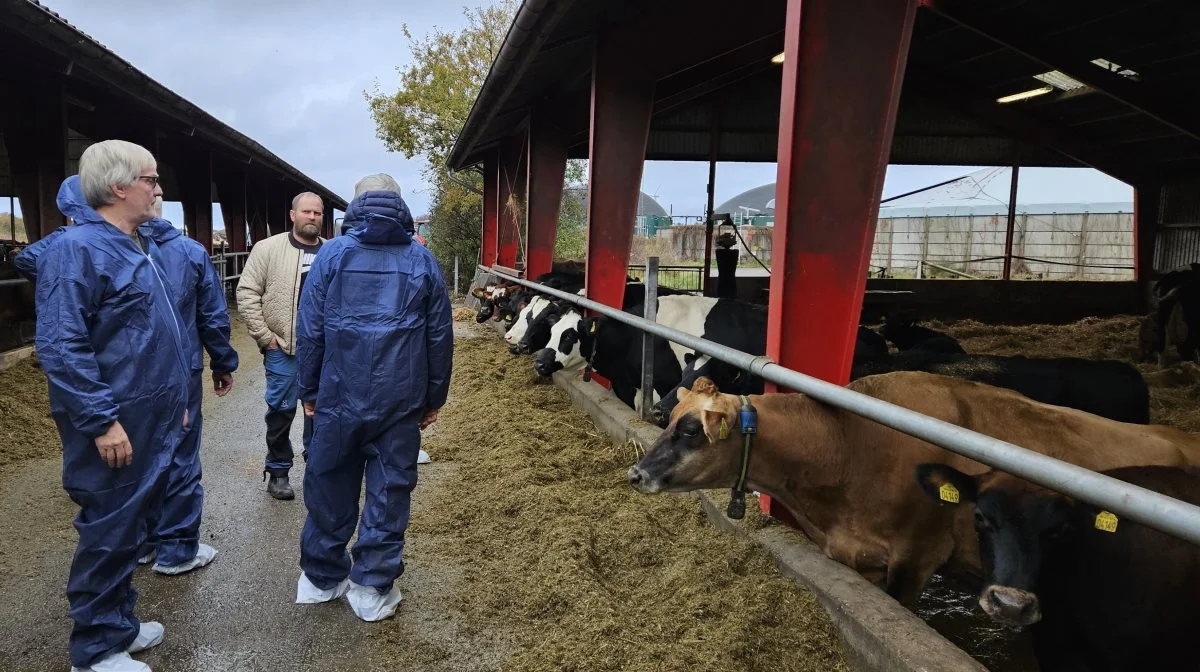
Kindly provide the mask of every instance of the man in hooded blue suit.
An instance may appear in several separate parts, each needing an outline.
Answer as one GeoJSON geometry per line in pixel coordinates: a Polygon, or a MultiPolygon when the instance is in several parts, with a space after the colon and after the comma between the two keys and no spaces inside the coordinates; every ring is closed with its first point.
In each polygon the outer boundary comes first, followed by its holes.
{"type": "Polygon", "coordinates": [[[453,327],[448,290],[432,252],[411,240],[412,218],[393,178],[379,173],[360,180],[344,218],[343,234],[324,244],[313,262],[299,308],[298,343],[298,383],[304,410],[315,419],[303,485],[304,499],[308,513],[301,537],[301,574],[297,588],[297,603],[325,602],[345,595],[356,615],[371,622],[392,616],[402,597],[395,583],[404,570],[402,558],[412,492],[416,484],[421,430],[434,422],[448,395],[453,352],[453,327]],[[358,524],[358,537],[351,560],[345,549],[358,524]],[[358,502],[365,475],[366,497],[360,520],[358,502]]]}

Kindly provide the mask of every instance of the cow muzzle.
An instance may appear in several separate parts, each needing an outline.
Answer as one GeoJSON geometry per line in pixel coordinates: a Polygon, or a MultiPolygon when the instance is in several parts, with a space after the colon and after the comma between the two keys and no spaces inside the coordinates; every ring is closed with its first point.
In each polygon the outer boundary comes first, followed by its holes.
{"type": "Polygon", "coordinates": [[[656,479],[652,479],[650,475],[643,469],[635,465],[629,468],[627,475],[627,481],[634,489],[644,494],[655,494],[661,490],[661,485],[656,479]]]}
{"type": "Polygon", "coordinates": [[[1027,626],[1037,622],[1041,619],[1040,605],[1037,596],[1033,593],[1020,589],[1004,586],[992,585],[985,588],[979,600],[980,606],[988,615],[996,620],[1019,626],[1027,626]]]}
{"type": "Polygon", "coordinates": [[[539,351],[535,354],[534,363],[534,369],[536,374],[543,377],[551,376],[554,373],[563,368],[561,363],[557,362],[554,350],[547,348],[539,351]]]}

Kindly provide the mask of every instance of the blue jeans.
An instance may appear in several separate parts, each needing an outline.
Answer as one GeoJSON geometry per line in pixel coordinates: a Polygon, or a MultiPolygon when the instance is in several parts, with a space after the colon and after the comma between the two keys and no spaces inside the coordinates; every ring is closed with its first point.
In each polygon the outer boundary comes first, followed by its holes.
{"type": "MultiPolygon", "coordinates": [[[[281,349],[268,349],[264,355],[264,365],[266,373],[266,388],[265,399],[267,406],[265,417],[267,428],[266,438],[267,448],[265,471],[274,476],[286,476],[293,464],[294,451],[290,438],[291,427],[297,411],[298,399],[296,356],[286,354],[281,349]]],[[[313,424],[312,419],[304,415],[303,444],[306,452],[311,440],[313,424]]]]}

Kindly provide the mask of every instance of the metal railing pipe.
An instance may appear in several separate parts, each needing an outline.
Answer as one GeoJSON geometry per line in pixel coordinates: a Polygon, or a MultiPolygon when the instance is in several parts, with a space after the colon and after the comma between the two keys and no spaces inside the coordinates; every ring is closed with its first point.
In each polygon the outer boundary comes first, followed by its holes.
{"type": "Polygon", "coordinates": [[[1043,454],[854,391],[792,370],[775,363],[769,357],[753,355],[687,334],[591,300],[519,278],[504,275],[486,266],[479,266],[482,270],[567,301],[699,352],[759,376],[773,383],[808,395],[818,400],[861,416],[1031,482],[1089,503],[1126,518],[1200,546],[1200,507],[1155,492],[1043,454]]]}

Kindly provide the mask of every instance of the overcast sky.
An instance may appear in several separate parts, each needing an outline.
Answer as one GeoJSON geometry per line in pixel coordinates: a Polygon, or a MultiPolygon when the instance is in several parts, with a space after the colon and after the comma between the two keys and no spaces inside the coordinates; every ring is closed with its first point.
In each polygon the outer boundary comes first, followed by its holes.
{"type": "MultiPolygon", "coordinates": [[[[479,4],[479,0],[440,2],[425,0],[290,0],[209,0],[193,3],[165,3],[160,0],[40,0],[44,4],[156,80],[258,142],[338,194],[349,197],[359,176],[384,171],[397,178],[414,215],[427,213],[431,193],[420,177],[421,160],[387,152],[377,137],[362,93],[378,81],[385,90],[395,90],[397,67],[407,64],[410,50],[399,29],[405,21],[418,38],[436,27],[455,31],[464,25],[462,4],[479,4]]],[[[703,163],[647,162],[642,188],[675,214],[701,215],[706,199],[707,166],[703,163]]],[[[1072,190],[1072,197],[1055,200],[1131,201],[1132,190],[1091,170],[1044,173],[1038,180],[1045,187],[1061,183],[1072,190]]],[[[775,164],[718,164],[716,203],[775,179],[775,164]]],[[[903,167],[890,167],[883,195],[893,195],[970,173],[975,167],[903,167]]],[[[181,227],[183,215],[177,204],[167,203],[163,215],[181,227]]]]}

